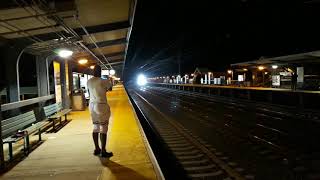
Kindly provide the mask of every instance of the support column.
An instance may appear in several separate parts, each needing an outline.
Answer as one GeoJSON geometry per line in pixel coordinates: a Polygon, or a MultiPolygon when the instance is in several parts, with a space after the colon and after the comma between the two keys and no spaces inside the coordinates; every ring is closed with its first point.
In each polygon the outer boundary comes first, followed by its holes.
{"type": "Polygon", "coordinates": [[[7,85],[7,102],[14,102],[19,101],[18,92],[17,80],[16,69],[16,63],[18,55],[19,54],[15,51],[11,50],[11,52],[8,52],[8,53],[5,58],[5,70],[7,85]],[[13,53],[10,55],[8,54],[13,53]]]}
{"type": "Polygon", "coordinates": [[[70,73],[69,72],[70,70],[68,60],[62,59],[61,61],[60,59],[60,63],[61,81],[62,95],[62,99],[63,107],[66,108],[70,108],[71,104],[71,100],[70,96],[71,94],[70,83],[70,79],[72,76],[70,78],[70,73]]]}
{"type": "MultiPolygon", "coordinates": [[[[1,137],[0,139],[0,169],[3,170],[5,166],[4,154],[3,149],[3,141],[1,137]]],[[[2,118],[1,103],[1,99],[0,102],[0,135],[2,138],[2,126],[1,121],[2,123],[2,118]]],[[[1,86],[0,88],[0,92],[2,90],[1,86]]]]}
{"type": "Polygon", "coordinates": [[[37,56],[36,60],[37,74],[37,79],[38,91],[38,95],[39,97],[44,96],[46,96],[50,94],[48,87],[49,85],[48,78],[47,76],[48,72],[46,61],[46,57],[44,56],[37,56]]]}

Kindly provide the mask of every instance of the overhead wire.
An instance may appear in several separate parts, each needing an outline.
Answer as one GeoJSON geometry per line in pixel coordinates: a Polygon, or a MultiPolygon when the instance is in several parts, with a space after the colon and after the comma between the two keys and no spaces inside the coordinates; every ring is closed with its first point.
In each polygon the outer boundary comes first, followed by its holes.
{"type": "Polygon", "coordinates": [[[75,18],[85,33],[89,38],[91,41],[95,46],[98,50],[98,51],[102,56],[107,63],[110,67],[112,70],[112,67],[110,63],[105,56],[101,51],[100,47],[97,45],[95,41],[86,29],[81,23],[79,19],[75,17],[75,18]]]}

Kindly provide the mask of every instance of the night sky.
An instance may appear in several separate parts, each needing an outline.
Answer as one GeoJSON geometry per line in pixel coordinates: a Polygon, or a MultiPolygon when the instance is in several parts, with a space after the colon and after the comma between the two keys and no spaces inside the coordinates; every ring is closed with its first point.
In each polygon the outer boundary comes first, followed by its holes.
{"type": "Polygon", "coordinates": [[[254,60],[263,57],[268,57],[299,53],[320,49],[320,28],[319,24],[320,10],[320,1],[316,0],[302,1],[296,1],[270,0],[266,1],[258,0],[236,0],[232,1],[226,0],[204,1],[175,1],[165,0],[159,1],[139,0],[137,6],[133,28],[130,41],[125,71],[127,77],[132,77],[136,73],[145,72],[148,76],[169,75],[178,73],[178,63],[180,59],[181,73],[193,72],[196,67],[207,67],[215,71],[224,71],[232,63],[254,60]]]}

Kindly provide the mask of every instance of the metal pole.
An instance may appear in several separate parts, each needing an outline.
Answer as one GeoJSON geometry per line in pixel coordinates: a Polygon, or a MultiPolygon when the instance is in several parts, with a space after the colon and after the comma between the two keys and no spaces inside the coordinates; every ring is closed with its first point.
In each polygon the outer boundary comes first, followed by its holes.
{"type": "Polygon", "coordinates": [[[181,55],[179,51],[178,58],[178,72],[180,76],[181,72],[181,64],[180,60],[181,56],[179,55],[181,55]]]}
{"type": "Polygon", "coordinates": [[[47,87],[48,95],[50,95],[50,88],[49,73],[49,69],[48,60],[49,56],[47,57],[46,58],[46,68],[47,72],[46,70],[47,78],[47,87]]]}
{"type": "Polygon", "coordinates": [[[19,74],[19,65],[20,59],[22,55],[27,47],[24,47],[26,48],[22,49],[17,58],[16,65],[16,69],[17,83],[17,97],[19,102],[20,100],[20,89],[19,74]]]}
{"type": "MultiPolygon", "coordinates": [[[[3,148],[2,133],[2,116],[1,103],[1,99],[0,102],[0,137],[1,135],[0,142],[0,169],[3,170],[5,166],[4,155],[3,148]]],[[[3,88],[0,88],[0,92],[2,89],[3,88]]]]}

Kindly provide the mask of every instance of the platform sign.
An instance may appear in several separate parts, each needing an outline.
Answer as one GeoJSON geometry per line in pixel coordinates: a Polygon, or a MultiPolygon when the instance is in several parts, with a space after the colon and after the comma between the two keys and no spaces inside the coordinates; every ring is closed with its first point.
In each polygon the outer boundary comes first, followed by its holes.
{"type": "Polygon", "coordinates": [[[61,82],[60,67],[60,63],[56,61],[53,62],[54,68],[54,75],[55,91],[56,103],[62,103],[62,95],[61,82]]]}
{"type": "Polygon", "coordinates": [[[272,86],[280,86],[280,75],[273,75],[272,78],[272,86]]]}

